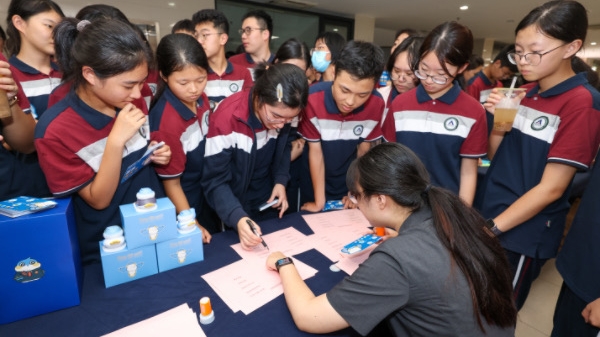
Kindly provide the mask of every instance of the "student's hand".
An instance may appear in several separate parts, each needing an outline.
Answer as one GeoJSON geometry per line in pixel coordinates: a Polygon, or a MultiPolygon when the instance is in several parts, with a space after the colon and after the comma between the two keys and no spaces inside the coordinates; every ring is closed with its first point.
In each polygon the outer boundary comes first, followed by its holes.
{"type": "Polygon", "coordinates": [[[586,323],[587,323],[596,327],[600,327],[600,297],[587,305],[582,312],[582,315],[586,323]]]}
{"type": "Polygon", "coordinates": [[[212,237],[210,233],[201,225],[196,221],[196,224],[201,231],[202,231],[202,235],[203,243],[210,243],[212,237]]]}
{"type": "Polygon", "coordinates": [[[316,212],[320,212],[323,210],[324,206],[321,206],[321,207],[314,202],[306,202],[301,208],[301,210],[303,210],[315,213],[316,212]]]}
{"type": "Polygon", "coordinates": [[[498,92],[498,91],[495,87],[491,92],[486,101],[483,105],[486,110],[492,114],[494,114],[495,110],[495,107],[501,99],[502,97],[498,92]]]}
{"type": "Polygon", "coordinates": [[[277,261],[286,257],[284,254],[278,251],[272,253],[267,257],[266,264],[267,269],[276,271],[277,270],[275,264],[277,261]]]}
{"type": "Polygon", "coordinates": [[[291,142],[291,161],[293,161],[300,157],[303,151],[304,146],[306,141],[302,138],[299,138],[291,142]]]}
{"type": "MultiPolygon", "coordinates": [[[[398,236],[398,232],[390,228],[385,227],[385,235],[381,237],[382,239],[381,243],[382,242],[388,239],[398,236]]],[[[372,234],[376,234],[376,231],[374,227],[372,234]]]]}
{"type": "Polygon", "coordinates": [[[114,124],[108,138],[119,145],[123,145],[139,131],[146,121],[147,117],[141,110],[129,102],[119,113],[117,116],[114,124]]]}
{"type": "Polygon", "coordinates": [[[344,204],[344,209],[353,209],[357,208],[357,205],[351,201],[349,197],[348,196],[344,196],[342,199],[342,203],[344,204]]]}
{"type": "Polygon", "coordinates": [[[262,235],[261,230],[257,223],[253,221],[248,217],[242,217],[238,222],[237,227],[241,245],[243,249],[248,250],[253,250],[251,249],[261,243],[260,237],[254,234],[251,229],[246,220],[251,220],[258,234],[262,235]]]}
{"type": "Polygon", "coordinates": [[[267,202],[271,202],[276,198],[280,199],[278,203],[271,207],[280,209],[279,216],[279,218],[281,218],[286,210],[287,210],[289,206],[288,204],[287,197],[285,189],[285,186],[281,184],[275,184],[274,188],[273,188],[271,196],[267,202]]]}
{"type": "Polygon", "coordinates": [[[0,89],[6,91],[9,100],[13,98],[17,94],[18,88],[17,84],[14,80],[11,72],[9,63],[0,60],[0,89]]]}
{"type": "MultiPolygon", "coordinates": [[[[171,156],[171,151],[169,145],[166,144],[161,147],[160,148],[155,150],[150,157],[151,161],[155,164],[160,165],[166,165],[170,162],[171,156]]],[[[157,143],[157,141],[152,141],[149,145],[149,148],[157,143]]]]}

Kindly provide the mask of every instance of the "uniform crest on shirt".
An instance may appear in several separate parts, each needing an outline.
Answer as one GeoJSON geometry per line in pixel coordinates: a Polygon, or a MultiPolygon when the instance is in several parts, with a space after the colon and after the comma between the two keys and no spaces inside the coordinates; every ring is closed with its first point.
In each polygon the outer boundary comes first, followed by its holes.
{"type": "Polygon", "coordinates": [[[453,131],[457,129],[459,125],[459,123],[458,119],[454,117],[449,117],[451,118],[447,118],[444,122],[444,127],[446,130],[453,131]]]}
{"type": "Polygon", "coordinates": [[[537,117],[539,118],[534,119],[531,125],[531,128],[536,131],[539,131],[544,129],[548,126],[549,122],[549,121],[548,117],[544,116],[537,117]]]}
{"type": "Polygon", "coordinates": [[[363,125],[358,125],[354,127],[353,132],[356,136],[358,136],[362,134],[364,130],[364,129],[363,125]]]}
{"type": "Polygon", "coordinates": [[[233,92],[237,92],[239,89],[239,87],[237,83],[231,83],[229,87],[230,91],[233,92]]]}

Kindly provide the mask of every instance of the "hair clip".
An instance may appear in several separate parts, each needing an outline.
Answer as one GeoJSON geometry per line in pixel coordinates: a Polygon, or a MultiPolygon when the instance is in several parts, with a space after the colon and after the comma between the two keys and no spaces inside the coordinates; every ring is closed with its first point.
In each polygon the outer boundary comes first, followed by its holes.
{"type": "Polygon", "coordinates": [[[77,25],[76,27],[79,32],[81,32],[87,25],[91,23],[90,21],[86,20],[81,20],[77,25]]]}
{"type": "Polygon", "coordinates": [[[281,103],[283,98],[283,89],[281,83],[279,83],[276,88],[276,92],[278,101],[279,102],[281,103]]]}

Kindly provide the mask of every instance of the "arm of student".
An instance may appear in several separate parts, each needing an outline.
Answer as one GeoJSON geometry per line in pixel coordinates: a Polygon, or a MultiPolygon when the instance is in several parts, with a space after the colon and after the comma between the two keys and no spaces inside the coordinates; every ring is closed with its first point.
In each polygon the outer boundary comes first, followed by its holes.
{"type": "MultiPolygon", "coordinates": [[[[161,147],[160,148],[155,150],[150,157],[151,161],[156,165],[167,165],[170,161],[172,153],[169,145],[166,144],[161,147]]],[[[150,147],[156,144],[158,142],[154,140],[149,144],[150,147]]]]}
{"type": "Polygon", "coordinates": [[[471,206],[473,202],[475,194],[477,181],[478,158],[461,158],[460,177],[459,197],[468,205],[471,206]]]}
{"type": "Polygon", "coordinates": [[[320,142],[308,142],[309,150],[309,168],[313,186],[315,202],[309,202],[303,205],[301,209],[313,212],[318,212],[322,210],[325,205],[326,200],[325,191],[325,167],[322,149],[320,142]]]}
{"type": "Polygon", "coordinates": [[[497,228],[503,232],[507,231],[530,219],[550,204],[560,198],[569,185],[576,172],[576,168],[568,165],[557,163],[547,163],[544,170],[540,183],[531,189],[518,199],[503,212],[494,219],[497,228]]]}
{"type": "Polygon", "coordinates": [[[147,117],[142,111],[131,104],[127,104],[120,112],[107,139],[106,144],[98,172],[90,184],[87,185],[78,192],[79,196],[88,204],[92,207],[99,210],[106,208],[110,203],[119,184],[119,175],[114,172],[121,172],[122,156],[125,144],[142,126],[145,122],[147,117]]]}
{"type": "Polygon", "coordinates": [[[372,146],[372,143],[374,143],[377,141],[372,142],[368,142],[364,141],[358,145],[357,152],[357,158],[359,158],[369,151],[372,146]]]}
{"type": "Polygon", "coordinates": [[[582,312],[582,315],[586,323],[587,323],[600,328],[600,298],[598,298],[587,305],[582,312]]]}
{"type": "Polygon", "coordinates": [[[506,132],[502,131],[498,131],[492,130],[492,131],[489,137],[488,146],[488,157],[491,161],[494,157],[496,152],[506,133],[506,132]]]}
{"type": "MultiPolygon", "coordinates": [[[[297,270],[293,264],[288,264],[280,268],[279,272],[282,282],[286,302],[295,323],[300,330],[309,333],[327,333],[343,329],[349,327],[349,324],[336,312],[327,299],[325,294],[316,297],[299,275],[297,270]]],[[[275,263],[276,261],[285,257],[281,252],[275,252],[270,255],[267,260],[267,269],[276,270],[275,263]]]]}
{"type": "Polygon", "coordinates": [[[277,198],[279,199],[278,203],[272,206],[280,209],[279,216],[279,218],[281,218],[286,210],[287,210],[289,206],[288,204],[285,186],[281,184],[275,184],[274,188],[273,188],[271,196],[267,202],[270,202],[277,198]]]}
{"type": "Polygon", "coordinates": [[[162,180],[166,195],[171,201],[174,205],[178,215],[181,211],[190,209],[190,206],[181,186],[180,177],[173,178],[167,179],[162,180]]]}
{"type": "MultiPolygon", "coordinates": [[[[23,153],[30,153],[35,151],[34,140],[34,133],[36,122],[32,116],[23,112],[19,104],[14,104],[10,107],[11,113],[11,117],[0,120],[2,126],[3,140],[14,150],[23,153]]],[[[0,89],[4,90],[11,98],[17,96],[25,96],[17,90],[21,90],[13,78],[7,62],[0,61],[0,89]]]]}
{"type": "Polygon", "coordinates": [[[302,138],[295,139],[297,140],[292,141],[291,156],[291,161],[293,161],[300,157],[303,151],[305,144],[306,141],[302,138]]]}

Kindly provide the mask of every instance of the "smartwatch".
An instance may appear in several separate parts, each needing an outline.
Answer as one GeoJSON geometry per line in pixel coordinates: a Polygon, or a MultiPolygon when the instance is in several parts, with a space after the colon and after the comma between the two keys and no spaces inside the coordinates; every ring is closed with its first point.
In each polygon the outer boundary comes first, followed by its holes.
{"type": "Polygon", "coordinates": [[[276,261],[275,265],[278,272],[281,267],[289,264],[293,264],[293,260],[289,257],[285,257],[285,258],[280,259],[276,261]]]}
{"type": "Polygon", "coordinates": [[[503,234],[503,232],[497,228],[497,227],[493,219],[492,220],[491,218],[486,221],[486,227],[496,236],[503,234]]]}

